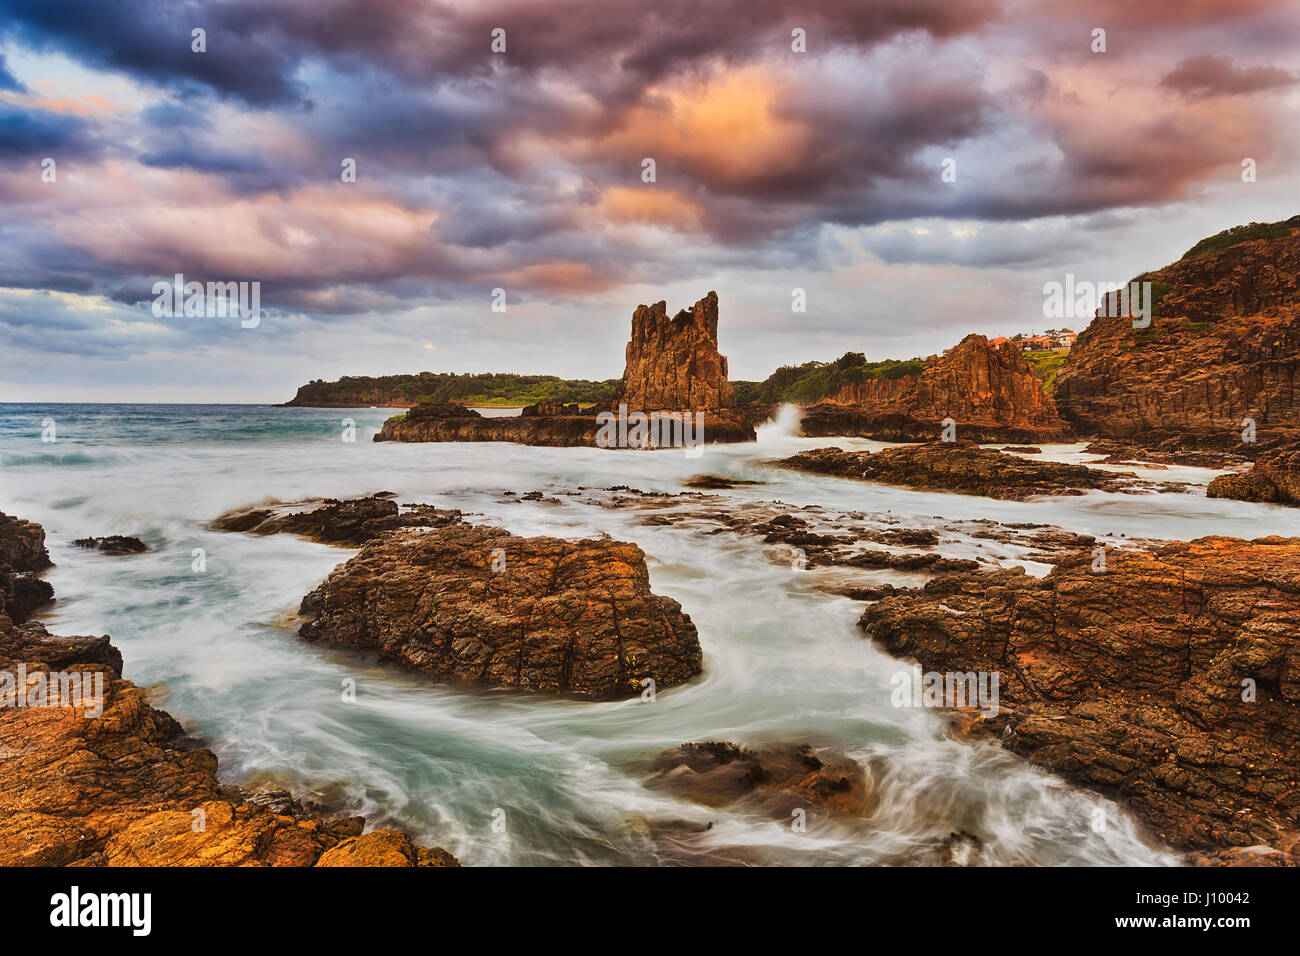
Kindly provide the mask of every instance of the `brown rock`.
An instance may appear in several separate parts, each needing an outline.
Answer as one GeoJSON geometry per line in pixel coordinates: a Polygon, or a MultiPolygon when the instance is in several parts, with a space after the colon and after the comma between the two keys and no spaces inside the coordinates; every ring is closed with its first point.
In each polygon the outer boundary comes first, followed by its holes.
{"type": "Polygon", "coordinates": [[[323,867],[460,867],[459,861],[445,851],[437,848],[430,850],[416,846],[406,834],[392,830],[378,830],[347,839],[322,854],[314,866],[323,867]]]}
{"type": "Polygon", "coordinates": [[[925,670],[999,673],[1001,714],[982,725],[1001,734],[1002,745],[1068,778],[1123,799],[1167,841],[1183,848],[1211,850],[1254,846],[1294,847],[1300,835],[1300,791],[1296,783],[1300,757],[1300,591],[1294,571],[1300,563],[1300,538],[1239,539],[1214,537],[1165,545],[1154,551],[1113,551],[1104,571],[1093,572],[1091,555],[1061,562],[1041,582],[1017,569],[942,578],[908,594],[887,597],[866,609],[861,623],[867,634],[892,654],[917,659],[925,670]]]}
{"type": "Polygon", "coordinates": [[[980,441],[1047,442],[1065,440],[1071,430],[1058,415],[1050,397],[1015,341],[992,345],[984,335],[971,334],[942,356],[929,357],[920,375],[891,379],[874,379],[846,387],[830,401],[818,403],[806,410],[799,429],[807,436],[850,435],[888,441],[925,441],[939,438],[943,420],[951,417],[957,424],[957,438],[980,441]]]}
{"type": "MultiPolygon", "coordinates": [[[[579,414],[546,415],[541,413],[514,417],[425,419],[399,416],[386,421],[373,441],[426,442],[459,441],[501,441],[533,446],[582,447],[601,447],[602,423],[595,410],[579,414]]],[[[755,437],[753,426],[746,417],[732,409],[701,411],[703,443],[723,443],[753,441],[755,437]]]]}
{"type": "Polygon", "coordinates": [[[74,540],[73,544],[78,547],[99,551],[106,554],[115,555],[121,555],[141,553],[148,551],[148,546],[138,538],[131,536],[112,535],[102,538],[93,537],[74,540]]]}
{"type": "Polygon", "coordinates": [[[1085,488],[1112,491],[1133,491],[1132,473],[1107,472],[1080,465],[1031,460],[965,443],[934,442],[927,444],[889,448],[874,452],[847,452],[835,447],[813,449],[773,463],[797,470],[929,490],[949,491],[1009,500],[1021,500],[1040,495],[1079,495],[1085,488]]]}
{"type": "Polygon", "coordinates": [[[718,352],[718,296],[712,291],[688,310],[682,310],[670,319],[663,301],[648,306],[639,304],[633,315],[631,337],[626,349],[626,363],[620,400],[633,411],[674,410],[699,410],[729,408],[735,405],[734,393],[727,377],[727,359],[718,352]]]}
{"type": "Polygon", "coordinates": [[[44,529],[38,524],[0,513],[0,614],[6,614],[16,622],[26,621],[34,612],[53,600],[53,588],[47,583],[35,575],[52,565],[45,546],[44,529]]]}
{"type": "Polygon", "coordinates": [[[296,806],[283,814],[258,805],[237,789],[220,786],[215,755],[195,745],[171,716],[149,705],[144,691],[120,677],[121,655],[106,637],[53,637],[37,624],[19,626],[0,613],[0,670],[16,674],[21,663],[29,674],[50,670],[88,674],[101,676],[104,712],[96,718],[75,707],[0,707],[0,865],[184,866],[207,865],[311,866],[329,849],[361,832],[361,818],[330,821],[311,817],[296,806]]]}
{"type": "Polygon", "coordinates": [[[44,530],[39,524],[0,513],[0,565],[19,572],[37,572],[52,566],[45,544],[44,530]]]}
{"type": "Polygon", "coordinates": [[[1293,505],[1300,505],[1300,450],[1290,450],[1263,454],[1247,473],[1221,475],[1212,480],[1207,490],[1207,498],[1226,498],[1257,502],[1269,502],[1293,505]]]}
{"type": "Polygon", "coordinates": [[[877,801],[863,768],[847,756],[807,744],[778,746],[755,750],[744,749],[730,742],[687,743],[662,753],[655,762],[649,786],[670,791],[707,806],[720,807],[744,804],[781,819],[789,819],[793,809],[813,810],[832,815],[869,816],[877,801]]]}
{"type": "Polygon", "coordinates": [[[257,534],[294,533],[325,543],[358,546],[388,531],[404,527],[440,527],[461,521],[459,510],[444,510],[425,505],[406,505],[400,508],[389,492],[367,497],[347,500],[327,499],[276,505],[268,508],[239,509],[225,514],[210,523],[213,530],[257,534]]]}
{"type": "Polygon", "coordinates": [[[370,652],[440,680],[524,689],[594,699],[622,698],[640,694],[647,677],[662,688],[689,680],[701,671],[701,652],[694,625],[675,600],[651,594],[644,554],[633,544],[609,540],[568,541],[547,537],[515,538],[503,529],[457,524],[434,530],[400,530],[370,542],[302,601],[302,613],[313,618],[300,629],[303,637],[370,652]]]}
{"type": "Polygon", "coordinates": [[[1081,333],[1056,381],[1054,395],[1061,414],[1081,434],[1131,439],[1154,433],[1175,434],[1206,446],[1242,449],[1243,419],[1254,419],[1260,447],[1300,436],[1300,251],[1299,217],[1240,235],[1261,237],[1237,242],[1223,236],[1202,244],[1172,265],[1138,277],[1138,281],[1151,281],[1159,301],[1149,329],[1133,329],[1130,316],[1098,317],[1081,333]]]}

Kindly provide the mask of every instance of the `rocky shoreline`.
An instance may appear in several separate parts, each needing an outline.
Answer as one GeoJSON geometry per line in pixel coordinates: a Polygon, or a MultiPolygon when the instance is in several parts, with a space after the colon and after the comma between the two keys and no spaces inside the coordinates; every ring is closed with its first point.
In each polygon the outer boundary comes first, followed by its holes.
{"type": "MultiPolygon", "coordinates": [[[[1299,539],[1203,539],[1193,542],[1102,542],[1046,526],[950,521],[947,532],[908,527],[887,516],[734,500],[717,493],[645,494],[629,489],[577,490],[590,505],[644,510],[644,524],[682,524],[702,534],[732,531],[797,554],[798,567],[836,572],[821,589],[865,601],[863,632],[891,654],[935,671],[999,673],[999,712],[989,720],[961,708],[950,710],[955,733],[992,737],[1025,759],[1131,807],[1159,838],[1202,865],[1300,865],[1300,794],[1291,778],[1300,762],[1300,688],[1294,634],[1300,632],[1299,539]],[[979,561],[947,557],[943,544],[953,534],[1000,548],[979,561]],[[1052,568],[1043,579],[1004,566],[1008,549],[1052,568]],[[915,586],[877,583],[881,571],[917,575],[915,586]],[[1097,572],[1098,545],[1108,558],[1097,572]]],[[[214,520],[214,530],[256,534],[289,533],[360,550],[303,600],[302,637],[360,651],[443,680],[606,700],[669,687],[700,674],[702,659],[694,627],[675,601],[652,595],[641,549],[619,541],[515,537],[502,529],[469,524],[458,510],[399,503],[387,492],[359,499],[327,499],[243,509],[214,520]]],[[[364,821],[320,818],[284,796],[260,795],[218,784],[215,758],[121,675],[121,656],[106,638],[53,638],[37,623],[22,625],[0,616],[0,667],[70,668],[104,675],[104,716],[93,720],[58,708],[11,710],[0,714],[0,745],[22,763],[0,795],[8,822],[0,835],[0,862],[52,864],[456,865],[446,851],[420,848],[398,831],[363,833],[364,821]],[[103,798],[66,800],[90,781],[103,798]],[[207,830],[190,830],[197,810],[207,830]]],[[[793,801],[820,814],[869,821],[875,796],[863,768],[844,756],[795,743],[750,749],[728,741],[689,742],[654,759],[646,783],[697,803],[781,817],[793,801]]],[[[8,564],[39,565],[45,550],[39,526],[9,518],[8,564]]],[[[951,863],[979,854],[977,838],[955,831],[931,862],[951,863]]]]}
{"type": "Polygon", "coordinates": [[[1146,550],[1114,551],[1101,571],[1089,556],[1064,560],[1041,581],[1017,569],[948,575],[912,591],[889,595],[866,608],[860,624],[867,636],[893,655],[916,660],[926,671],[999,673],[1002,698],[997,716],[965,720],[967,731],[995,736],[1004,746],[1036,764],[1125,802],[1167,842],[1196,854],[1190,862],[1300,865],[1300,647],[1300,588],[1294,571],[1300,559],[1300,538],[1205,538],[1146,550]]]}
{"type": "MultiPolygon", "coordinates": [[[[216,756],[187,734],[173,717],[149,704],[147,692],[122,677],[122,655],[107,637],[63,637],[52,635],[38,622],[21,623],[0,606],[0,672],[22,675],[24,687],[11,687],[6,705],[0,707],[0,755],[5,771],[0,782],[0,866],[460,866],[446,850],[418,846],[406,834],[392,830],[367,831],[362,817],[332,818],[308,811],[285,793],[253,792],[219,783],[216,756]],[[82,693],[74,706],[53,706],[46,696],[35,697],[51,673],[77,676],[82,693]]],[[[0,565],[40,565],[45,554],[43,530],[36,524],[0,515],[0,565]]]]}

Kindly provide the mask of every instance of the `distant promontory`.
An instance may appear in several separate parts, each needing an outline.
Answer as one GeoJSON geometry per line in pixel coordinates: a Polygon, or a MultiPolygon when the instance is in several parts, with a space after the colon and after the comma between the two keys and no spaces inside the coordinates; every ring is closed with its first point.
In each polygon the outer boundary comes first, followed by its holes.
{"type": "Polygon", "coordinates": [[[471,406],[524,406],[544,402],[577,403],[589,405],[607,402],[613,398],[620,380],[595,381],[562,379],[556,376],[501,373],[457,374],[426,372],[380,376],[345,376],[331,383],[318,379],[300,387],[293,399],[279,407],[343,407],[376,406],[410,407],[419,404],[453,402],[471,406]]]}

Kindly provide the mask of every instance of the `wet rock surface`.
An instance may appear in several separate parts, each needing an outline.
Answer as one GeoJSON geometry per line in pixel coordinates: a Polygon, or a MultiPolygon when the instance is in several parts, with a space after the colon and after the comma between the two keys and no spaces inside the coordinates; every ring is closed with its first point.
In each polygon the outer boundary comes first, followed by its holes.
{"type": "Polygon", "coordinates": [[[147,545],[137,537],[118,535],[112,535],[98,538],[92,537],[73,540],[74,546],[91,550],[96,550],[109,555],[122,555],[142,553],[149,550],[147,545]]]}
{"type": "MultiPolygon", "coordinates": [[[[387,420],[373,440],[407,442],[496,441],[538,446],[631,448],[608,440],[610,431],[593,410],[578,414],[548,415],[540,413],[528,416],[484,418],[480,417],[412,418],[411,413],[387,420]]],[[[691,440],[704,443],[726,443],[754,441],[754,427],[744,415],[732,409],[712,409],[701,412],[702,419],[691,418],[691,440]]],[[[686,429],[676,426],[684,437],[686,429]]]]}
{"type": "Polygon", "coordinates": [[[39,524],[0,513],[0,612],[21,623],[53,600],[53,588],[36,575],[52,565],[45,544],[44,530],[39,524]]]}
{"type": "Polygon", "coordinates": [[[1212,480],[1207,490],[1208,498],[1224,498],[1255,502],[1272,503],[1300,506],[1300,448],[1262,454],[1247,473],[1220,475],[1212,480]]]}
{"type": "Polygon", "coordinates": [[[1027,459],[965,443],[934,442],[927,444],[882,449],[875,452],[848,452],[836,447],[812,449],[772,464],[805,472],[904,486],[920,490],[947,491],[1007,500],[1020,500],[1043,495],[1077,495],[1089,490],[1136,493],[1152,491],[1186,491],[1185,484],[1144,482],[1131,473],[1102,471],[1081,465],[1027,459]]]}
{"type": "Polygon", "coordinates": [[[323,543],[358,546],[389,531],[405,527],[440,527],[461,521],[460,511],[439,509],[426,505],[398,505],[390,492],[354,499],[322,499],[232,511],[217,518],[210,525],[214,530],[264,535],[280,533],[298,534],[323,543]]]}
{"type": "Polygon", "coordinates": [[[860,765],[844,755],[806,743],[749,750],[724,740],[684,744],[663,753],[654,761],[648,787],[663,789],[709,807],[730,807],[743,806],[774,818],[789,819],[793,810],[798,809],[832,815],[867,816],[876,806],[868,775],[860,765]]]}
{"type": "Polygon", "coordinates": [[[1167,544],[1152,551],[1113,551],[1100,573],[1086,556],[1061,562],[1041,581],[1017,569],[940,577],[916,591],[885,597],[865,610],[861,623],[866,635],[892,654],[917,660],[925,670],[1000,674],[999,716],[973,725],[996,735],[1011,751],[1083,785],[1117,796],[1174,846],[1213,853],[1262,846],[1247,858],[1294,864],[1300,819],[1300,581],[1293,572],[1300,558],[1300,538],[1238,539],[1215,537],[1167,544]]]}

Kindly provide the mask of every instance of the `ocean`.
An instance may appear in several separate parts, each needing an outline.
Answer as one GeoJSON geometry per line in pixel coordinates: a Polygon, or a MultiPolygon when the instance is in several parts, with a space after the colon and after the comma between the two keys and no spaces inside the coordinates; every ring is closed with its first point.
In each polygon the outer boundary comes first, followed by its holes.
{"type": "MultiPolygon", "coordinates": [[[[1098,493],[1026,503],[927,493],[776,470],[763,461],[821,445],[876,449],[874,441],[793,438],[792,409],[761,430],[757,443],[708,447],[703,454],[482,444],[371,443],[391,409],[318,409],[236,405],[60,405],[0,404],[0,510],[39,522],[46,530],[57,602],[42,619],[54,634],[110,634],[125,657],[125,673],[219,755],[223,783],[283,788],[334,813],[365,814],[372,825],[399,827],[473,865],[721,863],[860,864],[928,862],[954,833],[973,837],[970,862],[986,864],[1174,865],[1180,857],[1145,836],[1120,806],[1035,768],[992,744],[953,740],[936,712],[890,705],[890,679],[903,665],[873,647],[855,626],[862,604],[817,589],[817,572],[796,572],[769,544],[732,534],[702,534],[688,525],[646,526],[634,509],[599,508],[583,498],[559,496],[559,503],[522,502],[503,494],[623,486],[678,493],[688,477],[704,472],[764,482],[723,493],[733,500],[776,500],[890,514],[911,527],[942,527],[953,519],[1040,521],[1122,542],[1123,537],[1191,538],[1214,533],[1251,537],[1281,532],[1278,508],[1193,495],[1138,496],[1098,493]],[[444,685],[296,638],[299,599],[353,552],[284,535],[264,537],[211,532],[204,524],[227,510],[272,501],[381,492],[462,511],[517,534],[580,537],[603,533],[639,544],[646,552],[653,591],[678,599],[699,629],[706,671],[689,685],[660,691],[655,702],[594,703],[444,685]],[[702,740],[812,743],[835,747],[867,767],[879,806],[866,820],[820,821],[800,833],[783,821],[704,807],[645,786],[648,762],[666,748],[702,740]],[[72,547],[76,537],[135,534],[151,547],[146,554],[116,558],[72,547]],[[342,700],[345,680],[356,680],[356,702],[342,700]],[[1100,807],[1108,823],[1100,833],[1092,826],[1100,807]]],[[[1169,468],[1150,477],[1207,482],[1212,472],[1169,468]]],[[[958,535],[940,549],[954,557],[975,555],[976,541],[958,535]]],[[[1081,461],[1080,446],[1054,446],[1048,457],[1081,461]]],[[[1017,562],[1015,550],[984,542],[1005,563],[1017,562]]],[[[879,581],[919,579],[877,571],[879,581]]]]}

